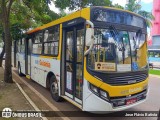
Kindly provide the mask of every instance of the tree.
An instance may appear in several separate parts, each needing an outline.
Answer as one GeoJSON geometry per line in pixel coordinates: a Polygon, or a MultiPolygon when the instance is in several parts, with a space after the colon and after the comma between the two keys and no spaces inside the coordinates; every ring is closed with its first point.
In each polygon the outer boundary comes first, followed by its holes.
{"type": "Polygon", "coordinates": [[[120,9],[124,9],[124,7],[118,4],[115,4],[111,6],[116,8],[120,9]]]}
{"type": "Polygon", "coordinates": [[[140,4],[141,0],[138,0],[138,2],[134,0],[129,0],[128,3],[128,5],[127,3],[125,9],[136,13],[142,16],[146,19],[147,27],[149,27],[150,28],[152,24],[151,22],[154,18],[154,17],[151,12],[146,12],[148,11],[141,10],[141,5],[140,4]]]}
{"type": "Polygon", "coordinates": [[[36,0],[32,1],[27,0],[23,0],[23,2],[17,2],[15,1],[12,6],[10,19],[11,23],[11,25],[18,24],[19,24],[20,27],[24,29],[22,30],[26,30],[30,28],[34,28],[40,26],[58,18],[59,18],[59,15],[50,10],[49,6],[47,5],[46,0],[36,0]]]}
{"type": "Polygon", "coordinates": [[[141,10],[141,8],[140,1],[138,0],[139,1],[132,0],[128,0],[128,2],[125,7],[126,10],[131,11],[137,13],[139,13],[137,12],[141,10]]]}
{"type": "Polygon", "coordinates": [[[54,2],[56,6],[57,7],[61,9],[66,9],[67,7],[71,10],[75,10],[83,8],[89,6],[111,6],[111,1],[109,0],[57,0],[54,2]]]}
{"type": "Polygon", "coordinates": [[[5,47],[6,56],[5,65],[4,77],[4,81],[8,83],[12,83],[13,82],[12,78],[11,63],[11,41],[10,26],[10,19],[9,21],[11,7],[14,1],[15,0],[9,0],[7,3],[6,0],[2,0],[1,3],[1,12],[2,24],[4,31],[5,47]]]}
{"type": "MultiPolygon", "coordinates": [[[[5,68],[4,77],[4,81],[8,83],[12,83],[13,82],[12,80],[11,61],[11,50],[12,38],[11,34],[13,31],[11,29],[14,25],[19,24],[23,30],[27,30],[29,28],[33,28],[42,24],[50,22],[53,18],[57,18],[59,16],[49,10],[49,8],[47,4],[50,3],[50,0],[1,0],[0,3],[0,21],[2,24],[2,26],[4,34],[5,52],[6,52],[5,61],[5,68]],[[36,25],[35,23],[36,20],[36,25]]],[[[14,35],[13,33],[12,35],[14,35]]]]}
{"type": "Polygon", "coordinates": [[[1,25],[0,27],[0,42],[2,46],[1,45],[0,47],[2,47],[2,51],[0,53],[0,67],[2,67],[2,63],[4,54],[5,54],[5,50],[4,37],[4,33],[1,25]],[[3,43],[3,44],[2,45],[2,43],[3,43]]]}
{"type": "Polygon", "coordinates": [[[155,19],[151,12],[143,11],[145,10],[141,10],[137,13],[142,16],[146,19],[147,26],[150,28],[152,26],[152,22],[151,21],[155,19]]]}

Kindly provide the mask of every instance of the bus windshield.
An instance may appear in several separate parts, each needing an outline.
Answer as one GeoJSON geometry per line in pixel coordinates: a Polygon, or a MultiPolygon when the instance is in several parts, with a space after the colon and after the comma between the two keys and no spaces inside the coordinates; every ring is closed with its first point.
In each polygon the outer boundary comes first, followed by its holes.
{"type": "Polygon", "coordinates": [[[147,61],[145,65],[142,65],[144,66],[139,65],[139,59],[138,52],[145,42],[145,34],[142,34],[139,29],[137,32],[133,32],[117,30],[112,26],[107,29],[103,29],[95,28],[95,37],[94,46],[90,52],[87,58],[88,58],[88,60],[87,64],[89,69],[100,71],[113,72],[119,71],[120,72],[127,71],[131,71],[146,70],[147,68],[147,61]]]}

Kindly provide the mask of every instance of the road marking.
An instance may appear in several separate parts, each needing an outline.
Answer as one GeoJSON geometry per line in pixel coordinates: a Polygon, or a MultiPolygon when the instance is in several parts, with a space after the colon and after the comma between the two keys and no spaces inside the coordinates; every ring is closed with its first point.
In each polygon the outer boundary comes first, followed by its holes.
{"type": "MultiPolygon", "coordinates": [[[[24,91],[20,85],[13,79],[13,80],[16,84],[21,92],[27,100],[36,111],[41,111],[29,97],[24,91]]],[[[45,117],[42,117],[41,116],[42,120],[49,120],[45,117]]]]}
{"type": "MultiPolygon", "coordinates": [[[[59,111],[59,112],[56,113],[60,116],[65,116],[61,111],[60,113],[60,110],[56,107],[47,99],[40,93],[30,85],[24,80],[20,77],[13,71],[14,75],[15,75],[28,87],[35,93],[37,94],[35,95],[38,95],[41,99],[42,100],[54,111],[59,111]]],[[[70,118],[66,117],[60,117],[64,120],[70,120],[70,118]]]]}

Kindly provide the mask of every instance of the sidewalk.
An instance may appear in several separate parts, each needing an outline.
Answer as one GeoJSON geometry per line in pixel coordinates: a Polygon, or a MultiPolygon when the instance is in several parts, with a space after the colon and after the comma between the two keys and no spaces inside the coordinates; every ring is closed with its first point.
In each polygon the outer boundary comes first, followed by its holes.
{"type": "MultiPolygon", "coordinates": [[[[13,110],[11,111],[25,110],[23,111],[28,110],[34,110],[33,108],[25,98],[18,88],[16,84],[15,83],[9,84],[10,83],[5,83],[3,80],[3,72],[4,72],[2,67],[0,67],[0,112],[5,108],[10,108],[13,110]]],[[[40,118],[1,118],[0,116],[0,120],[40,120],[40,118]]]]}

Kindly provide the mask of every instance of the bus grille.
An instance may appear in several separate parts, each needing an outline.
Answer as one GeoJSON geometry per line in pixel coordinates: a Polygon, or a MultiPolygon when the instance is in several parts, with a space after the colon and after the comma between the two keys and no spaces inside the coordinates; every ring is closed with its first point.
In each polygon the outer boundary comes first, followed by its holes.
{"type": "Polygon", "coordinates": [[[109,76],[107,80],[105,80],[105,82],[111,85],[126,85],[138,83],[143,81],[147,79],[148,75],[149,74],[143,73],[139,74],[130,75],[120,76],[109,76]]]}

